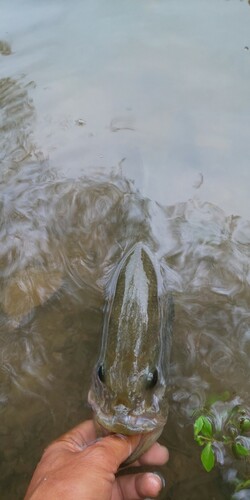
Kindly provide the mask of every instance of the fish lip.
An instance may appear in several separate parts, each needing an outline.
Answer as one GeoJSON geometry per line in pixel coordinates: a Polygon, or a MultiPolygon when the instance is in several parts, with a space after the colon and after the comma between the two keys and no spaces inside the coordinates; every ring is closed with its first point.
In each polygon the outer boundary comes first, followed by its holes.
{"type": "Polygon", "coordinates": [[[125,434],[140,434],[147,433],[151,432],[157,428],[162,427],[157,419],[140,416],[124,415],[126,416],[116,415],[112,415],[114,416],[107,415],[102,412],[98,411],[95,416],[96,420],[100,425],[106,429],[111,432],[115,432],[125,434]]]}
{"type": "Polygon", "coordinates": [[[128,435],[142,433],[148,433],[153,431],[157,429],[163,428],[165,424],[167,419],[158,414],[154,414],[154,416],[149,414],[145,414],[139,415],[115,413],[113,416],[103,411],[91,397],[91,394],[89,394],[88,400],[94,412],[96,422],[103,428],[111,432],[116,432],[128,435]]]}

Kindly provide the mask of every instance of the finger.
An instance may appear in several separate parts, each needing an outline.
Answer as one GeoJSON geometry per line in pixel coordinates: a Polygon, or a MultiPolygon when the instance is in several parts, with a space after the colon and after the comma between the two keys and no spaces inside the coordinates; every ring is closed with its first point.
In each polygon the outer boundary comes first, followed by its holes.
{"type": "MultiPolygon", "coordinates": [[[[161,478],[157,474],[151,473],[143,473],[139,474],[134,474],[121,476],[117,478],[117,487],[122,493],[122,498],[126,498],[126,500],[138,500],[143,498],[148,497],[154,498],[158,496],[163,486],[161,478]]],[[[112,500],[116,500],[114,499],[117,498],[117,491],[113,493],[112,500]]]]}
{"type": "Polygon", "coordinates": [[[157,442],[155,442],[134,464],[132,464],[137,466],[146,465],[162,465],[166,463],[169,459],[169,453],[166,447],[161,445],[157,442]]]}
{"type": "Polygon", "coordinates": [[[88,420],[81,423],[57,439],[55,443],[66,443],[68,449],[70,449],[73,451],[80,451],[88,445],[96,440],[96,432],[93,420],[88,420]]]}
{"type": "Polygon", "coordinates": [[[121,463],[125,461],[137,447],[140,441],[141,435],[125,436],[117,434],[113,434],[100,439],[95,442],[92,446],[88,448],[88,454],[89,456],[93,454],[97,463],[103,463],[104,468],[115,473],[116,473],[121,463]]]}

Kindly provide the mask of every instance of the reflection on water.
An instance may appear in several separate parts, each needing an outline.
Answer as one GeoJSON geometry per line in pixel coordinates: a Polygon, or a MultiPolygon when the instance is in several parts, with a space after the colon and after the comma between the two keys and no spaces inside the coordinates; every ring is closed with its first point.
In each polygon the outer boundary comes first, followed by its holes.
{"type": "Polygon", "coordinates": [[[249,386],[250,370],[250,324],[249,301],[250,269],[250,222],[224,213],[218,206],[195,199],[169,206],[162,206],[141,196],[132,183],[117,173],[106,175],[98,174],[74,180],[59,178],[33,144],[30,132],[35,110],[27,92],[33,86],[7,78],[0,81],[1,124],[0,224],[0,326],[1,360],[0,370],[1,498],[8,499],[21,498],[34,466],[46,444],[65,430],[90,415],[87,398],[92,368],[99,350],[105,282],[125,251],[137,241],[144,241],[158,256],[164,268],[166,287],[173,292],[175,303],[175,319],[171,374],[172,383],[170,416],[162,439],[170,448],[171,462],[162,470],[167,478],[167,489],[161,497],[167,499],[223,499],[229,496],[226,472],[240,468],[233,456],[209,475],[201,469],[198,447],[192,438],[193,411],[203,406],[210,395],[229,391],[231,401],[237,396],[246,408],[250,406],[249,386]]]}

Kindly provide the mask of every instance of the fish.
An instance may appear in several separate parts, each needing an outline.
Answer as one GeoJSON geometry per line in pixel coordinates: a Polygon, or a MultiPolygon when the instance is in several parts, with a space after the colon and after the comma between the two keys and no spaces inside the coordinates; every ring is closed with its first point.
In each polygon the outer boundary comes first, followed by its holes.
{"type": "Polygon", "coordinates": [[[110,281],[107,294],[102,335],[102,343],[99,358],[93,370],[91,385],[88,396],[88,401],[93,410],[94,418],[98,434],[102,436],[114,433],[126,435],[141,434],[141,439],[139,445],[126,462],[126,466],[138,459],[160,436],[167,420],[168,413],[169,371],[174,307],[172,295],[165,291],[160,265],[155,256],[144,243],[137,243],[129,250],[121,260],[110,281]]]}

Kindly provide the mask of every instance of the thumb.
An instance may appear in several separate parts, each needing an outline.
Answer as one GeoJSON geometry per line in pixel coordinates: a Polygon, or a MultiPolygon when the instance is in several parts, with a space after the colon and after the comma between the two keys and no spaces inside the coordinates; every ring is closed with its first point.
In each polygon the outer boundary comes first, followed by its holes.
{"type": "Polygon", "coordinates": [[[116,473],[119,467],[131,454],[137,447],[141,439],[141,435],[126,436],[119,434],[113,434],[102,438],[98,440],[88,448],[89,454],[94,456],[97,463],[102,464],[106,470],[111,472],[116,473]]]}
{"type": "MultiPolygon", "coordinates": [[[[120,434],[111,434],[96,440],[96,429],[93,420],[89,420],[79,424],[79,425],[72,429],[62,436],[55,442],[61,447],[66,445],[66,449],[73,451],[84,451],[85,457],[94,455],[96,462],[102,464],[102,460],[98,461],[97,455],[101,454],[104,462],[112,461],[112,470],[117,470],[120,465],[126,460],[137,447],[142,437],[140,434],[128,436],[120,434]]],[[[110,468],[111,463],[109,463],[110,468]]]]}

